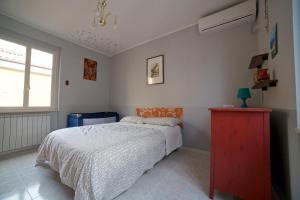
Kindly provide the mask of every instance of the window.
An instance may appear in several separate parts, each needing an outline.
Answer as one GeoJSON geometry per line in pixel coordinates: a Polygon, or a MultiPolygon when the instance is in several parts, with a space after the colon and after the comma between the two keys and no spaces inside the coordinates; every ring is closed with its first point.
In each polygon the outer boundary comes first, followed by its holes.
{"type": "Polygon", "coordinates": [[[16,42],[13,40],[4,38],[0,36],[0,111],[4,112],[33,111],[51,111],[56,109],[57,101],[57,67],[58,55],[57,51],[20,42],[16,42]]]}

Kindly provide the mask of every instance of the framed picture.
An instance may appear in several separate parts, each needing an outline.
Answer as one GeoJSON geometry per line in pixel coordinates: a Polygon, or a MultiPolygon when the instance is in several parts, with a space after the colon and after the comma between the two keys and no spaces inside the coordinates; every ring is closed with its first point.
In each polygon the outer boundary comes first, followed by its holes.
{"type": "Polygon", "coordinates": [[[270,47],[271,55],[272,59],[275,58],[276,54],[277,56],[278,50],[278,27],[277,22],[272,29],[272,32],[270,34],[270,39],[269,44],[270,42],[270,47]]]}
{"type": "Polygon", "coordinates": [[[164,82],[164,57],[163,55],[159,55],[151,58],[148,58],[146,62],[147,82],[148,85],[161,84],[165,83],[164,82]]]}
{"type": "Polygon", "coordinates": [[[96,81],[97,75],[97,61],[92,60],[87,58],[85,58],[84,61],[84,72],[83,79],[88,80],[96,81]]]}

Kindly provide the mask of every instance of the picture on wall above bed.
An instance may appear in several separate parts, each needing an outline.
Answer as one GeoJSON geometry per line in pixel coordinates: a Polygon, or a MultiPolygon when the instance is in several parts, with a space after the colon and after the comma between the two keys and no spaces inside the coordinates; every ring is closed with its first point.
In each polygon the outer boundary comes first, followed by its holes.
{"type": "Polygon", "coordinates": [[[92,60],[87,58],[85,58],[84,61],[84,72],[83,79],[88,80],[96,81],[97,75],[97,61],[92,60]]]}
{"type": "Polygon", "coordinates": [[[164,57],[163,55],[159,55],[151,58],[148,58],[146,63],[147,63],[146,69],[147,73],[147,83],[148,85],[159,84],[163,84],[164,82],[164,57]]]}

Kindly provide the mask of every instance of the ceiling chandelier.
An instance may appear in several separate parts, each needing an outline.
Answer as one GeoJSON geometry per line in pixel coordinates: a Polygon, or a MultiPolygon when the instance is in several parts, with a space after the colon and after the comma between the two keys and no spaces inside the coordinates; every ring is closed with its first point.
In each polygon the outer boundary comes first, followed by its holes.
{"type": "MultiPolygon", "coordinates": [[[[107,22],[108,18],[111,14],[110,12],[106,12],[105,9],[107,5],[107,1],[109,0],[98,0],[97,2],[97,6],[95,10],[95,14],[93,20],[92,25],[95,27],[99,25],[103,27],[107,25],[107,22]]],[[[114,16],[114,20],[113,29],[117,29],[117,18],[115,14],[114,16]]]]}

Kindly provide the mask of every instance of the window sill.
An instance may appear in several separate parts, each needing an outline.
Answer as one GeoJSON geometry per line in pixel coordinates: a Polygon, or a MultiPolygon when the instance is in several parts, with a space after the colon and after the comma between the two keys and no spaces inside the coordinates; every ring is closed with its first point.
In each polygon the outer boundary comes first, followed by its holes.
{"type": "Polygon", "coordinates": [[[29,109],[21,108],[0,108],[0,114],[11,113],[37,113],[42,112],[40,113],[45,112],[55,112],[59,110],[52,108],[47,108],[39,107],[37,108],[27,108],[29,109]]]}

